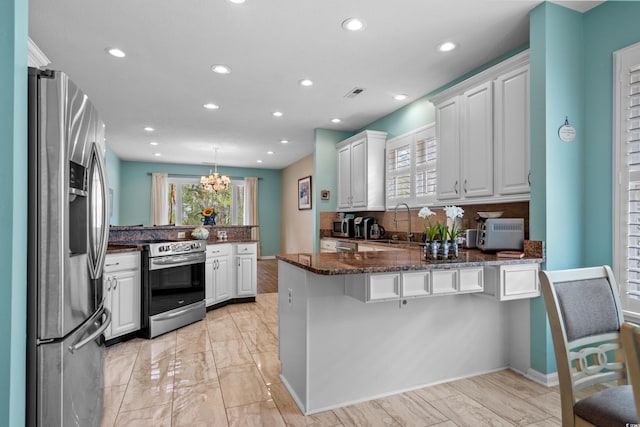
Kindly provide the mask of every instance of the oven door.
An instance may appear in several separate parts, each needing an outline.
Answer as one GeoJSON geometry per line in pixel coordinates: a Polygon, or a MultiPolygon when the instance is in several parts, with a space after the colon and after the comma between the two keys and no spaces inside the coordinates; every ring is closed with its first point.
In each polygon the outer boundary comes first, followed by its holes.
{"type": "Polygon", "coordinates": [[[205,294],[205,252],[149,258],[148,273],[148,285],[150,294],[148,315],[151,316],[204,300],[205,294]]]}

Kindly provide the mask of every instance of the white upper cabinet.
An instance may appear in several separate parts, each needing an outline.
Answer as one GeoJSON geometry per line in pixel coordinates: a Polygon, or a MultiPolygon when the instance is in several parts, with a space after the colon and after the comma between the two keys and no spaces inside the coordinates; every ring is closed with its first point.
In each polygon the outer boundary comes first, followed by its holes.
{"type": "Polygon", "coordinates": [[[338,211],[384,210],[385,206],[384,187],[384,153],[386,137],[386,132],[364,131],[352,137],[337,144],[338,158],[338,211]]]}
{"type": "Polygon", "coordinates": [[[386,209],[392,209],[399,203],[406,203],[411,207],[422,206],[436,201],[436,181],[437,149],[435,129],[435,123],[414,130],[388,141],[386,145],[386,209]]]}
{"type": "Polygon", "coordinates": [[[495,81],[495,125],[496,173],[497,192],[502,195],[525,193],[529,193],[529,179],[530,167],[529,158],[530,144],[529,107],[530,103],[529,88],[529,67],[526,65],[498,77],[495,81]]]}
{"type": "Polygon", "coordinates": [[[462,96],[461,135],[461,198],[491,196],[493,192],[493,95],[492,82],[487,82],[464,92],[462,96]]]}
{"type": "Polygon", "coordinates": [[[437,201],[454,202],[462,204],[529,200],[529,101],[528,50],[480,73],[444,91],[432,98],[436,108],[437,160],[437,201]]]}

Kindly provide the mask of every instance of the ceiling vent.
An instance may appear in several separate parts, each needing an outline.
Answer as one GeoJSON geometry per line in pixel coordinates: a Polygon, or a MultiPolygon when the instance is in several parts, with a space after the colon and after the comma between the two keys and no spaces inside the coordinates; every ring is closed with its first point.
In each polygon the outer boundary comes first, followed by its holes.
{"type": "Polygon", "coordinates": [[[347,93],[344,97],[349,98],[354,98],[366,90],[363,88],[355,87],[347,93]]]}

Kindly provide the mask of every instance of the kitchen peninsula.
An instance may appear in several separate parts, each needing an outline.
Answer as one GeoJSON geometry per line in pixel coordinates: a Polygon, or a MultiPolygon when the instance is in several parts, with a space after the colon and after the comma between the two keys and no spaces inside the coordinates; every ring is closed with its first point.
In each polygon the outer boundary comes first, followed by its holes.
{"type": "Polygon", "coordinates": [[[529,298],[539,295],[537,272],[543,258],[503,259],[476,251],[461,251],[459,259],[452,261],[425,261],[419,249],[409,249],[401,251],[377,252],[292,254],[278,256],[279,329],[281,378],[303,413],[309,414],[451,380],[480,374],[506,367],[525,373],[529,370],[529,298]]]}

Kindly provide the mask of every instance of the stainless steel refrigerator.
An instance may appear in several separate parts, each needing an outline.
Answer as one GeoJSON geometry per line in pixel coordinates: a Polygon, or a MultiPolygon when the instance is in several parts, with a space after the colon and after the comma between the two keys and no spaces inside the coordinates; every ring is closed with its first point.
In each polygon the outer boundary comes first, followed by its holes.
{"type": "Polygon", "coordinates": [[[45,427],[66,426],[100,426],[102,414],[104,378],[104,340],[102,333],[109,325],[111,317],[103,302],[102,278],[108,238],[107,186],[104,158],[104,125],[88,98],[62,72],[29,69],[28,88],[28,158],[28,199],[27,358],[27,425],[45,427]]]}

